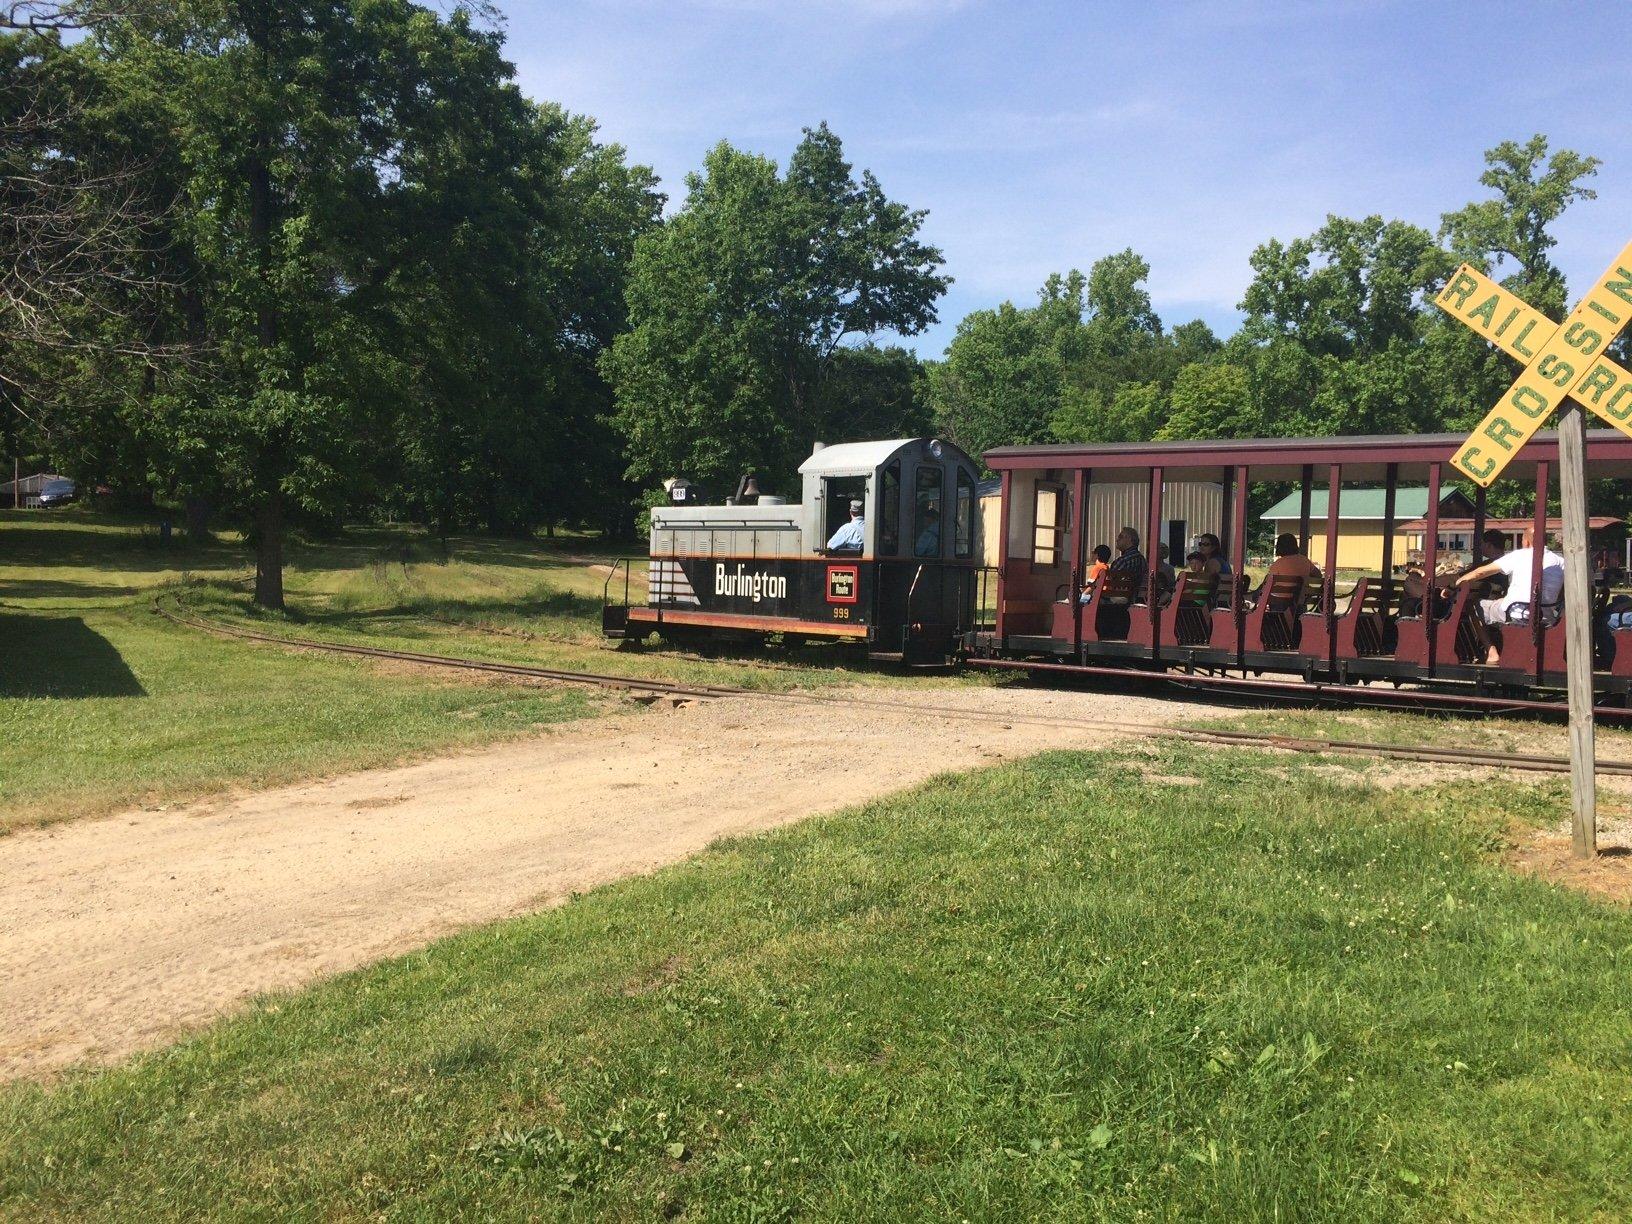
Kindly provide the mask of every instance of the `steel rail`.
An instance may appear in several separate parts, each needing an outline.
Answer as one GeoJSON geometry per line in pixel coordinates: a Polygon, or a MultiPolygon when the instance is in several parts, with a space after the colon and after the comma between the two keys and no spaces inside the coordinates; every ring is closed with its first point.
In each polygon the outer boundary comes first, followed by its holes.
{"type": "MultiPolygon", "coordinates": [[[[1149,738],[1162,736],[1190,741],[1245,746],[1258,746],[1296,752],[1375,756],[1435,763],[1542,772],[1569,773],[1569,758],[1458,748],[1442,748],[1222,729],[1187,727],[1169,724],[950,709],[940,706],[869,699],[855,696],[836,697],[805,693],[751,694],[779,699],[867,707],[918,713],[957,720],[1094,729],[1135,734],[1149,738]]],[[[1632,777],[1632,762],[1600,759],[1596,764],[1599,773],[1632,777]]]]}
{"type": "MultiPolygon", "coordinates": [[[[968,665],[982,668],[1068,675],[1088,675],[1157,681],[1181,687],[1212,687],[1223,690],[1266,694],[1310,701],[1327,700],[1338,703],[1386,708],[1416,707],[1454,712],[1464,710],[1495,714],[1565,713],[1560,703],[1522,698],[1492,697],[1474,693],[1467,694],[1398,689],[1371,689],[1360,685],[1298,680],[1278,681],[1085,664],[1069,664],[1017,659],[969,658],[968,665]]],[[[1593,714],[1606,721],[1632,720],[1632,707],[1597,706],[1593,714]]]]}
{"type": "MultiPolygon", "coordinates": [[[[1009,726],[1016,724],[1102,732],[1314,754],[1356,755],[1445,765],[1566,774],[1571,767],[1567,757],[1384,743],[1117,720],[951,708],[942,705],[884,700],[849,694],[840,696],[801,692],[768,692],[723,685],[699,685],[393,650],[266,633],[221,624],[197,615],[170,611],[158,596],[153,600],[154,611],[173,623],[232,638],[299,649],[321,651],[629,691],[633,693],[701,700],[745,698],[839,707],[859,707],[952,720],[1009,726]]],[[[1632,762],[1601,760],[1595,766],[1601,774],[1632,777],[1632,762]]],[[[1126,678],[1146,678],[1143,673],[1103,668],[1126,678]]]]}

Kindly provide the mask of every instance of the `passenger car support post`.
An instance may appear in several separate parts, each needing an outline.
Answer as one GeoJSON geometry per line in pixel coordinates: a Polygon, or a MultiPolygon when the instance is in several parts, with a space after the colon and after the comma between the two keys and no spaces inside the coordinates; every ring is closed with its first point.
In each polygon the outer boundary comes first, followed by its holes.
{"type": "Polygon", "coordinates": [[[1325,580],[1321,611],[1323,615],[1328,645],[1328,664],[1335,663],[1336,632],[1335,593],[1337,570],[1339,518],[1341,487],[1341,465],[1331,464],[1328,470],[1328,509],[1325,548],[1325,580]]]}
{"type": "Polygon", "coordinates": [[[1160,621],[1158,553],[1162,522],[1161,518],[1163,497],[1163,468],[1158,466],[1150,468],[1149,516],[1148,533],[1144,548],[1147,567],[1145,579],[1147,607],[1151,630],[1151,652],[1153,658],[1160,658],[1160,621]]]}
{"type": "Polygon", "coordinates": [[[1434,673],[1437,656],[1438,631],[1435,605],[1439,590],[1436,582],[1441,466],[1437,461],[1428,466],[1428,501],[1423,563],[1425,584],[1421,614],[1426,634],[1427,671],[1430,677],[1434,673]]]}

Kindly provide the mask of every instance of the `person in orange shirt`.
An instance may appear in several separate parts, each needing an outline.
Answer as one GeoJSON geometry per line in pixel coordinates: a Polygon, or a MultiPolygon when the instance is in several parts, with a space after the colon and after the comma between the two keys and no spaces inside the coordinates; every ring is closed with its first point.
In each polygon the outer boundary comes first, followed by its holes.
{"type": "MultiPolygon", "coordinates": [[[[1266,593],[1271,590],[1275,579],[1279,577],[1293,577],[1301,579],[1307,584],[1310,580],[1321,578],[1321,570],[1301,552],[1297,537],[1290,533],[1282,533],[1275,541],[1275,559],[1268,568],[1261,590],[1266,593]]],[[[1271,609],[1276,611],[1276,604],[1272,601],[1271,609]]]]}
{"type": "Polygon", "coordinates": [[[1084,586],[1090,586],[1100,577],[1109,571],[1109,564],[1111,553],[1109,546],[1102,544],[1093,549],[1093,560],[1086,572],[1084,586]]]}
{"type": "Polygon", "coordinates": [[[1110,548],[1104,544],[1094,547],[1091,555],[1092,559],[1084,574],[1080,598],[1080,603],[1087,604],[1091,600],[1094,583],[1109,571],[1110,548]]]}

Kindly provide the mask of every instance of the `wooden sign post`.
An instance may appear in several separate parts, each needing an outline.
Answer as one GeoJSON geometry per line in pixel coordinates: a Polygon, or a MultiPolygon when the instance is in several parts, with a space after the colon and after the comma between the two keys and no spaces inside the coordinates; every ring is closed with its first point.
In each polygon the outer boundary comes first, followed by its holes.
{"type": "MultiPolygon", "coordinates": [[[[1583,405],[1632,437],[1632,374],[1603,355],[1606,348],[1632,319],[1632,247],[1630,243],[1561,325],[1554,323],[1468,265],[1461,266],[1435,300],[1441,308],[1525,364],[1523,371],[1452,459],[1452,466],[1482,487],[1488,487],[1549,416],[1557,409],[1565,565],[1564,606],[1572,791],[1572,842],[1578,858],[1596,854],[1596,815],[1590,560],[1588,546],[1583,405]]],[[[1536,509],[1538,531],[1545,522],[1545,506],[1536,509]]],[[[1532,606],[1532,619],[1542,613],[1532,606]]]]}

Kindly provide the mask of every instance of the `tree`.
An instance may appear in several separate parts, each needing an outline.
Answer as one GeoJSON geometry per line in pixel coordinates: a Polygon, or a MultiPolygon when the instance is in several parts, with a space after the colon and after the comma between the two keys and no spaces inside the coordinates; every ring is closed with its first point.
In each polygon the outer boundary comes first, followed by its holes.
{"type": "Polygon", "coordinates": [[[940,425],[975,454],[994,446],[1043,442],[1142,441],[1155,437],[1168,415],[1168,397],[1175,376],[1187,363],[1211,359],[1221,346],[1203,322],[1189,322],[1165,334],[1146,287],[1149,263],[1130,249],[1098,259],[1086,275],[1078,271],[1051,275],[1040,290],[1036,307],[1022,310],[1009,303],[964,318],[943,362],[931,369],[930,391],[940,425]]]}
{"type": "Polygon", "coordinates": [[[662,200],[649,169],[626,166],[621,148],[596,143],[594,123],[553,106],[528,104],[513,116],[491,116],[473,99],[469,105],[437,108],[452,130],[422,129],[419,136],[435,154],[437,180],[408,200],[391,229],[390,278],[382,293],[395,350],[407,367],[393,437],[402,441],[407,461],[397,474],[406,511],[448,529],[474,522],[493,532],[524,533],[574,517],[613,527],[616,515],[596,514],[596,508],[622,507],[621,460],[604,418],[612,406],[596,360],[623,324],[623,274],[636,236],[655,224],[662,200]]]}
{"type": "Polygon", "coordinates": [[[913,353],[900,347],[868,343],[836,350],[820,391],[815,415],[823,422],[828,436],[838,439],[900,438],[921,436],[933,430],[933,419],[928,402],[924,368],[913,353]]]}
{"type": "Polygon", "coordinates": [[[666,224],[637,241],[627,288],[629,330],[614,342],[601,367],[616,393],[615,423],[626,440],[629,476],[645,480],[680,472],[711,483],[729,483],[748,466],[785,479],[815,439],[838,440],[824,413],[823,388],[846,341],[887,331],[913,335],[935,320],[935,303],[947,286],[940,252],[918,240],[924,214],[888,199],[871,173],[855,177],[836,136],[824,125],[806,131],[782,175],[773,161],[720,144],[707,155],[702,173],[688,176],[686,204],[666,224]]]}
{"type": "Polygon", "coordinates": [[[1249,374],[1244,368],[1225,362],[1191,364],[1178,371],[1171,394],[1171,414],[1156,436],[1163,439],[1251,438],[1264,432],[1256,414],[1249,374]]]}
{"type": "Polygon", "coordinates": [[[1485,152],[1486,168],[1479,182],[1497,192],[1497,198],[1474,202],[1443,216],[1439,234],[1454,255],[1487,268],[1506,259],[1517,267],[1502,283],[1555,320],[1562,320],[1566,304],[1566,288],[1562,274],[1548,256],[1556,241],[1549,228],[1574,201],[1596,199],[1596,192],[1583,183],[1595,175],[1601,160],[1562,148],[1548,157],[1549,141],[1539,132],[1523,144],[1508,140],[1485,152]]]}
{"type": "Polygon", "coordinates": [[[1116,389],[1108,403],[1097,389],[1080,394],[1073,388],[1067,388],[1060,408],[1050,422],[1053,438],[1063,442],[1132,442],[1149,440],[1157,436],[1169,413],[1169,391],[1160,381],[1124,383],[1116,389]]]}
{"type": "Polygon", "coordinates": [[[994,310],[972,312],[961,321],[943,363],[931,369],[930,385],[939,427],[974,456],[996,446],[1032,444],[1052,440],[1051,423],[1060,409],[1063,363],[1050,328],[1057,323],[1046,311],[1019,309],[1007,301],[994,310]]]}
{"type": "MultiPolygon", "coordinates": [[[[422,510],[445,525],[477,518],[492,529],[515,530],[562,515],[566,496],[582,494],[612,450],[602,417],[610,404],[595,361],[622,323],[622,271],[637,232],[654,223],[661,201],[649,171],[624,165],[622,150],[594,142],[592,123],[522,97],[495,31],[478,29],[463,9],[446,18],[404,0],[194,0],[109,15],[64,56],[103,85],[97,132],[146,152],[145,176],[182,204],[146,264],[177,270],[156,309],[123,312],[123,334],[191,345],[192,362],[128,364],[110,372],[122,395],[82,398],[66,429],[88,468],[117,466],[183,496],[215,498],[250,514],[257,557],[256,602],[281,606],[283,537],[290,517],[334,521],[359,503],[383,501],[422,510]]],[[[98,361],[119,349],[97,336],[98,361]]]]}
{"type": "MultiPolygon", "coordinates": [[[[1425,299],[1452,267],[1449,257],[1422,228],[1373,215],[1359,220],[1332,216],[1313,235],[1286,243],[1271,239],[1252,253],[1254,276],[1241,303],[1246,315],[1241,331],[1224,347],[1227,360],[1251,372],[1256,427],[1274,436],[1420,432],[1441,427],[1448,388],[1431,380],[1436,366],[1422,340],[1439,325],[1425,299]]],[[[1202,423],[1192,418],[1184,427],[1194,429],[1202,423]]]]}
{"type": "MultiPolygon", "coordinates": [[[[63,45],[53,25],[47,33],[0,34],[0,429],[12,454],[19,453],[21,434],[31,435],[33,447],[62,450],[56,417],[68,403],[106,394],[108,369],[123,362],[156,360],[168,347],[150,332],[123,326],[126,317],[150,314],[159,296],[176,283],[176,269],[153,255],[163,248],[173,203],[146,151],[121,141],[118,128],[99,131],[107,85],[83,58],[63,45]]],[[[0,21],[69,22],[68,14],[39,5],[13,6],[0,21]]]]}
{"type": "Polygon", "coordinates": [[[210,355],[198,377],[169,377],[151,396],[154,428],[169,445],[177,469],[194,476],[208,472],[213,491],[250,510],[256,549],[255,600],[265,607],[282,607],[283,542],[289,508],[332,513],[342,501],[368,438],[380,434],[387,391],[399,369],[374,326],[390,199],[416,186],[405,128],[457,71],[485,53],[492,73],[499,65],[495,40],[472,30],[460,14],[446,24],[408,3],[276,3],[272,0],[189,0],[160,14],[98,24],[86,45],[120,89],[141,104],[179,152],[174,169],[191,208],[181,232],[198,273],[193,313],[210,355]]]}

